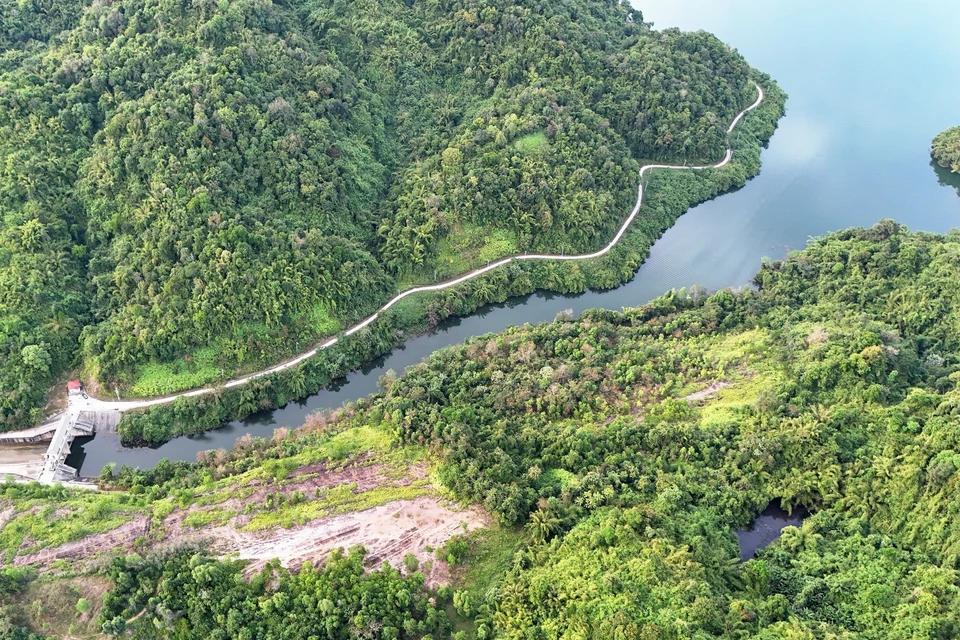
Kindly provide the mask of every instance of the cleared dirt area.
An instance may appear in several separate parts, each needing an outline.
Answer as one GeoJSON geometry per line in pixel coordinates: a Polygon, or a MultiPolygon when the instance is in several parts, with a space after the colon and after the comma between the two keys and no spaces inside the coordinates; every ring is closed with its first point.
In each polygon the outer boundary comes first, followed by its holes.
{"type": "Polygon", "coordinates": [[[426,565],[436,557],[426,547],[438,548],[455,535],[487,525],[487,517],[476,509],[457,510],[455,506],[435,496],[425,496],[411,500],[400,500],[355,513],[319,519],[291,529],[276,529],[263,532],[246,532],[224,527],[210,533],[215,543],[211,546],[217,553],[252,560],[251,569],[259,569],[270,559],[279,558],[284,566],[295,568],[308,560],[320,565],[334,549],[362,545],[368,550],[367,565],[375,569],[388,562],[395,567],[401,567],[404,557],[411,553],[417,557],[429,581],[442,578],[437,573],[437,564],[428,572],[426,565]]]}
{"type": "Polygon", "coordinates": [[[687,395],[684,399],[691,403],[709,399],[719,391],[733,384],[730,382],[713,382],[705,388],[703,390],[687,395]]]}
{"type": "MultiPolygon", "coordinates": [[[[284,566],[295,569],[308,560],[321,565],[333,550],[361,545],[368,550],[366,565],[375,570],[387,563],[399,568],[408,554],[416,556],[430,585],[446,584],[449,579],[445,563],[436,561],[434,550],[439,549],[452,537],[488,525],[488,516],[478,508],[463,509],[434,495],[394,500],[362,510],[317,518],[289,528],[278,526],[255,531],[243,530],[252,516],[240,513],[245,506],[257,505],[257,512],[270,512],[268,497],[289,496],[296,492],[317,497],[316,502],[323,503],[326,490],[348,485],[356,495],[377,488],[406,487],[412,483],[425,481],[427,470],[423,465],[415,464],[399,469],[371,463],[366,456],[360,456],[350,465],[329,470],[320,463],[301,468],[290,475],[294,481],[282,485],[251,483],[255,490],[252,495],[240,496],[214,505],[175,510],[158,526],[144,514],[116,529],[56,547],[18,556],[13,560],[16,566],[33,565],[49,568],[59,559],[83,565],[98,561],[106,554],[128,552],[136,546],[138,551],[201,544],[217,555],[250,560],[250,572],[260,569],[269,560],[278,558],[284,566]],[[188,524],[190,516],[212,509],[226,510],[235,514],[229,521],[197,527],[188,524]]],[[[0,511],[0,529],[10,514],[0,511]]]]}
{"type": "Polygon", "coordinates": [[[0,529],[2,529],[12,518],[15,512],[15,509],[11,507],[4,510],[0,511],[0,529]]]}
{"type": "Polygon", "coordinates": [[[150,528],[150,521],[145,515],[132,520],[113,530],[105,533],[88,536],[81,540],[71,542],[55,547],[44,549],[32,554],[18,555],[14,561],[14,566],[35,565],[49,565],[58,560],[84,561],[92,559],[96,555],[116,550],[130,549],[139,537],[147,535],[150,528]]]}

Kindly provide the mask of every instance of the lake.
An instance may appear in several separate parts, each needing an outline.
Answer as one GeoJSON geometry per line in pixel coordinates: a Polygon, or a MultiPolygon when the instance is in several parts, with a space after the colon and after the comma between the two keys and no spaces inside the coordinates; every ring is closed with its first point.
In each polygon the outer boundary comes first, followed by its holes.
{"type": "Polygon", "coordinates": [[[487,307],[471,316],[443,323],[435,333],[410,340],[403,347],[355,372],[329,389],[281,409],[258,414],[203,435],[176,439],[156,449],[124,449],[115,436],[103,435],[76,440],[68,464],[95,476],[107,462],[150,467],[162,458],[193,460],[198,450],[230,446],[242,433],[269,436],[277,426],[298,426],[309,412],[338,406],[377,391],[377,380],[389,369],[399,372],[437,349],[514,324],[550,321],[563,309],[618,308],[642,304],[672,288],[701,284],[711,289],[747,284],[763,257],[783,258],[789,250],[804,248],[809,238],[851,226],[869,226],[883,218],[893,218],[912,229],[943,232],[960,225],[960,178],[931,164],[929,148],[933,135],[960,122],[960,86],[955,80],[960,74],[960,14],[952,3],[931,0],[912,3],[854,0],[848,2],[765,0],[653,0],[635,3],[658,28],[706,29],[738,49],[753,66],[773,76],[789,94],[788,113],[763,156],[762,173],[744,188],[692,209],[653,246],[650,257],[631,282],[611,291],[573,296],[534,294],[487,307]]]}

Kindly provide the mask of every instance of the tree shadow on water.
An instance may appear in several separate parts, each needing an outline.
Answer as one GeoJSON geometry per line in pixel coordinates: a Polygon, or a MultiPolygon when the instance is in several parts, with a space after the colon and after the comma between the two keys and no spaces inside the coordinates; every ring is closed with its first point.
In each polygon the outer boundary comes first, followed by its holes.
{"type": "Polygon", "coordinates": [[[933,168],[938,180],[938,183],[942,186],[954,188],[957,192],[958,196],[960,196],[960,174],[954,173],[947,168],[940,166],[936,160],[931,159],[930,166],[933,168]]]}

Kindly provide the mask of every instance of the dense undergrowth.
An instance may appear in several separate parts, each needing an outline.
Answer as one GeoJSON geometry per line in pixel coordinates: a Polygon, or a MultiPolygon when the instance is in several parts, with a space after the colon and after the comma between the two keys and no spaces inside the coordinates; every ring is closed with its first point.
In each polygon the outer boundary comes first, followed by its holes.
{"type": "MultiPolygon", "coordinates": [[[[152,470],[122,469],[102,480],[126,488],[146,506],[173,496],[196,496],[267,467],[283,476],[292,457],[331,455],[330,442],[363,428],[408,451],[429,451],[433,481],[461,500],[483,504],[510,531],[522,526],[523,544],[488,534],[473,538],[451,608],[471,620],[476,638],[950,638],[960,633],[960,528],[957,524],[960,457],[960,236],[911,233],[886,220],[871,229],[854,229],[823,237],[783,261],[765,263],[755,278],[756,290],[716,293],[674,292],[636,310],[585,312],[581,318],[515,328],[437,352],[399,377],[384,379],[382,392],[287,438],[253,442],[199,464],[168,464],[152,470]],[[741,565],[732,528],[748,523],[771,500],[814,513],[755,559],[741,565]]],[[[171,595],[154,598],[143,621],[163,637],[187,637],[206,604],[171,595]]],[[[284,588],[250,591],[229,579],[206,587],[260,609],[261,625],[297,612],[299,604],[280,595],[284,588]]],[[[156,581],[118,584],[117,597],[151,590],[156,581]]],[[[49,497],[50,505],[69,511],[73,495],[49,497]]],[[[418,637],[422,630],[401,629],[398,637],[418,637]]],[[[66,515],[53,509],[46,516],[51,524],[66,515]]]]}
{"type": "MultiPolygon", "coordinates": [[[[755,98],[754,79],[765,83],[774,98],[757,137],[765,141],[783,108],[771,81],[749,67],[739,54],[706,32],[653,31],[639,12],[616,0],[442,0],[435,2],[312,0],[306,2],[149,0],[24,2],[3,1],[0,34],[0,348],[0,428],[36,421],[51,382],[68,369],[79,368],[94,383],[148,396],[217,381],[276,360],[363,317],[403,286],[444,277],[524,249],[579,252],[602,247],[630,209],[636,192],[636,169],[644,159],[716,161],[727,147],[726,125],[755,98]]],[[[663,210],[645,211],[630,244],[587,277],[579,267],[555,270],[530,285],[565,290],[618,284],[631,275],[651,243],[686,206],[737,184],[756,172],[757,140],[738,140],[749,158],[698,184],[674,183],[663,210]]]]}

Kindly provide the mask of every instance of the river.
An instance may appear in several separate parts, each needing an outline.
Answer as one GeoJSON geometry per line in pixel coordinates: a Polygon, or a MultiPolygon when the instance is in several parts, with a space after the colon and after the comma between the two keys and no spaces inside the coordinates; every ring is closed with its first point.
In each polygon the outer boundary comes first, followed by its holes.
{"type": "Polygon", "coordinates": [[[948,1],[922,0],[910,5],[889,1],[694,0],[634,1],[658,28],[706,29],[737,48],[753,66],[772,75],[789,94],[788,113],[763,156],[762,173],[742,189],[691,209],[653,246],[650,257],[631,282],[613,290],[570,297],[538,293],[487,307],[470,316],[445,322],[434,333],[416,338],[316,395],[274,411],[261,413],[199,436],[178,438],[156,449],[124,449],[116,437],[104,434],[76,440],[68,463],[88,476],[97,474],[107,462],[147,467],[164,458],[194,461],[197,451],[229,446],[242,434],[269,436],[277,426],[298,426],[309,412],[336,407],[376,391],[378,378],[389,369],[399,372],[440,348],[515,324],[550,321],[563,309],[619,308],[641,304],[672,288],[701,284],[711,289],[747,284],[763,257],[782,258],[789,250],[803,248],[810,237],[851,226],[869,226],[888,216],[916,230],[943,232],[960,225],[960,179],[930,163],[929,142],[941,130],[960,123],[960,88],[954,79],[960,76],[960,15],[948,1]]]}

